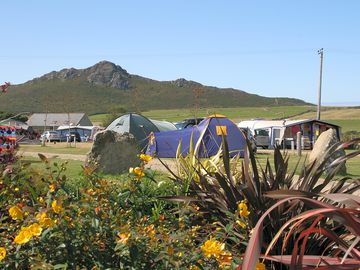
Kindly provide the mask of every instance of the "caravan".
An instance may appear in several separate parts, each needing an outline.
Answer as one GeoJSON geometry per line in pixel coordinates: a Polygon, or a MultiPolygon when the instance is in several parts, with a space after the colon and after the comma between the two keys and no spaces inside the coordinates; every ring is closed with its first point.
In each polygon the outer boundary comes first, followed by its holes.
{"type": "Polygon", "coordinates": [[[257,146],[265,148],[273,148],[278,145],[280,145],[284,148],[290,148],[296,146],[297,133],[300,132],[301,136],[301,147],[304,149],[312,149],[312,148],[320,134],[328,129],[332,128],[336,130],[339,141],[340,139],[340,127],[320,120],[304,119],[306,120],[256,120],[242,121],[237,125],[241,128],[249,128],[252,132],[256,140],[257,146]]]}

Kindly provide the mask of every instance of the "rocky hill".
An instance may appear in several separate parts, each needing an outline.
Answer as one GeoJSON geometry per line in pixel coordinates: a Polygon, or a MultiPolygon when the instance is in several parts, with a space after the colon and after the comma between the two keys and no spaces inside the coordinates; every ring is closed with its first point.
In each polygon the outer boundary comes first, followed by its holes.
{"type": "Polygon", "coordinates": [[[269,106],[296,105],[308,105],[303,100],[289,98],[270,98],[248,93],[240,90],[228,88],[227,89],[208,86],[181,78],[173,81],[158,81],[136,75],[129,74],[124,68],[107,61],[102,61],[87,69],[78,69],[72,68],[54,71],[20,85],[11,86],[7,94],[0,96],[1,111],[22,112],[26,111],[33,112],[41,112],[45,111],[54,112],[85,112],[89,114],[108,112],[115,107],[121,107],[131,110],[168,109],[190,108],[195,105],[203,107],[269,106]]]}

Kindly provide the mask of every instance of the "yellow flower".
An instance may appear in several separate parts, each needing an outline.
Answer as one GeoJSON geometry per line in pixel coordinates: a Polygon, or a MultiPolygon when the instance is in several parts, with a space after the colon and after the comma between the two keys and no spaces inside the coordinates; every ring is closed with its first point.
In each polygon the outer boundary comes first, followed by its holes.
{"type": "Polygon", "coordinates": [[[247,204],[243,201],[238,204],[238,208],[240,216],[245,217],[246,217],[251,213],[248,210],[247,204]]]}
{"type": "Polygon", "coordinates": [[[15,192],[18,192],[19,190],[18,186],[17,188],[16,186],[14,189],[15,192]]]}
{"type": "Polygon", "coordinates": [[[260,262],[257,262],[256,266],[256,270],[265,270],[265,264],[260,262]]]}
{"type": "Polygon", "coordinates": [[[229,252],[223,252],[217,259],[217,260],[220,265],[220,267],[224,268],[225,267],[230,265],[232,258],[233,258],[231,253],[229,252]]]}
{"type": "Polygon", "coordinates": [[[50,184],[49,186],[49,190],[51,193],[55,192],[56,188],[56,185],[54,184],[50,184]]]}
{"type": "Polygon", "coordinates": [[[145,176],[145,174],[141,168],[139,167],[134,168],[130,167],[129,169],[129,173],[135,174],[138,178],[140,178],[144,176],[145,176]]]}
{"type": "Polygon", "coordinates": [[[14,242],[17,244],[21,245],[26,243],[32,238],[32,234],[28,227],[22,227],[18,235],[15,237],[14,242]]]}
{"type": "Polygon", "coordinates": [[[38,220],[41,227],[46,228],[52,227],[54,225],[54,221],[50,218],[49,218],[45,212],[37,214],[36,219],[38,220]]]}
{"type": "Polygon", "coordinates": [[[63,209],[60,203],[59,204],[57,200],[54,200],[52,203],[52,208],[54,212],[58,214],[62,212],[63,210],[63,209]]]}
{"type": "Polygon", "coordinates": [[[28,228],[28,229],[32,235],[33,236],[40,236],[42,232],[42,228],[41,227],[38,223],[35,223],[31,225],[28,228]]]}
{"type": "Polygon", "coordinates": [[[130,237],[130,233],[118,233],[118,235],[117,235],[119,239],[118,242],[123,244],[127,244],[128,241],[130,237]]]}
{"type": "Polygon", "coordinates": [[[201,247],[202,252],[203,252],[206,257],[212,257],[210,256],[218,257],[222,254],[225,247],[225,244],[223,243],[218,242],[220,241],[209,239],[211,240],[207,240],[201,247]]]}
{"type": "Polygon", "coordinates": [[[13,220],[22,220],[23,218],[23,213],[21,209],[17,206],[14,206],[9,209],[9,213],[13,220]]]}
{"type": "Polygon", "coordinates": [[[151,161],[153,158],[151,156],[143,154],[140,154],[139,157],[142,161],[147,162],[151,161]]]}
{"type": "Polygon", "coordinates": [[[200,270],[200,268],[199,267],[195,265],[191,265],[188,269],[189,270],[200,270]]]}
{"type": "Polygon", "coordinates": [[[236,223],[243,229],[247,228],[246,227],[246,223],[244,223],[244,222],[240,220],[236,220],[236,223]]]}
{"type": "Polygon", "coordinates": [[[4,247],[0,247],[0,263],[6,256],[6,249],[4,247]]]}
{"type": "Polygon", "coordinates": [[[45,202],[43,197],[38,197],[38,199],[39,203],[43,204],[45,202]]]}

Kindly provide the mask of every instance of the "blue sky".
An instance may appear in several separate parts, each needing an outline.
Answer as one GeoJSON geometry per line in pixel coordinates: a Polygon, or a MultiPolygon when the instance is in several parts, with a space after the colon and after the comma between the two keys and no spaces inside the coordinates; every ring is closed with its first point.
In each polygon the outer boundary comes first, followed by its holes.
{"type": "Polygon", "coordinates": [[[284,96],[300,98],[316,104],[319,75],[319,57],[316,50],[324,47],[323,94],[322,103],[360,105],[359,87],[360,83],[360,21],[359,17],[360,1],[321,0],[283,1],[270,0],[256,1],[227,1],[195,0],[139,1],[43,0],[1,0],[0,83],[7,81],[18,84],[52,71],[70,67],[85,68],[103,60],[112,61],[132,73],[158,80],[173,80],[181,77],[207,85],[235,88],[265,96],[284,96]]]}

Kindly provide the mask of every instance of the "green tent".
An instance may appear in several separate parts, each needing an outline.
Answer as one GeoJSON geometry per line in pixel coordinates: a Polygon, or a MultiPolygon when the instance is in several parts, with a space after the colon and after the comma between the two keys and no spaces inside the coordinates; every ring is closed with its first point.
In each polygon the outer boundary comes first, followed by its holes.
{"type": "Polygon", "coordinates": [[[156,125],[147,118],[141,115],[134,113],[129,113],[124,115],[123,115],[118,118],[111,123],[106,129],[108,130],[112,130],[119,133],[123,133],[127,132],[132,134],[135,138],[141,151],[146,149],[148,142],[148,137],[151,132],[159,132],[160,130],[156,125]]]}

